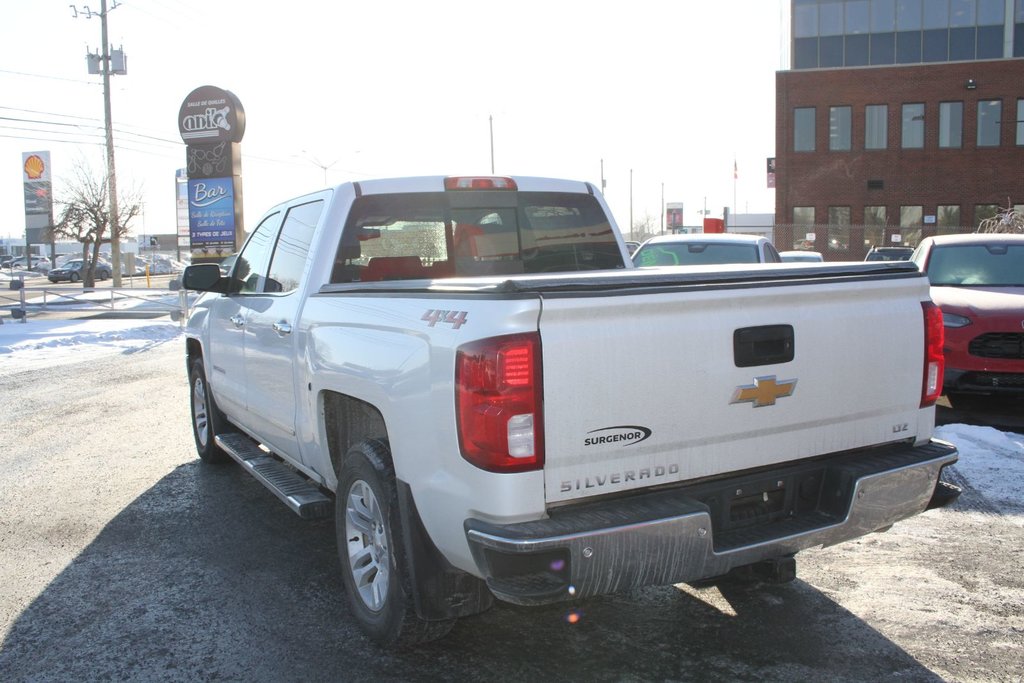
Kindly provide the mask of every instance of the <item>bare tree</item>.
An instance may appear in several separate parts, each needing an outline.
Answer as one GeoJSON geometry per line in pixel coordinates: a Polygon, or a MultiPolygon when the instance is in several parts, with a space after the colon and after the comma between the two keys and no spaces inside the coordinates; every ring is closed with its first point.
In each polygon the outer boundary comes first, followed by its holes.
{"type": "MultiPolygon", "coordinates": [[[[110,221],[108,180],[107,173],[96,174],[85,161],[80,161],[75,165],[72,177],[63,181],[63,189],[56,198],[56,203],[60,208],[60,215],[54,227],[54,236],[76,240],[82,244],[82,254],[85,265],[82,278],[84,287],[93,287],[95,282],[95,265],[98,261],[100,246],[105,240],[109,240],[110,221]]],[[[126,238],[131,221],[141,213],[141,192],[134,188],[118,194],[119,237],[126,238]]]]}
{"type": "Polygon", "coordinates": [[[634,218],[630,233],[631,239],[635,241],[642,242],[655,235],[654,224],[654,219],[650,214],[645,212],[644,216],[639,218],[634,218]]]}
{"type": "Polygon", "coordinates": [[[1006,209],[1002,209],[993,217],[982,220],[979,225],[977,232],[982,233],[1024,233],[1024,214],[1016,210],[1008,197],[1008,205],[1006,209]]]}

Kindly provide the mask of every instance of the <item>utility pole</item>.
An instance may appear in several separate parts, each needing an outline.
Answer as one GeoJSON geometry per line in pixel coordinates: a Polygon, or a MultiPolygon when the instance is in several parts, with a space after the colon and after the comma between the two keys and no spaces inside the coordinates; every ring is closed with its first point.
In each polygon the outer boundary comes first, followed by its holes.
{"type": "MultiPolygon", "coordinates": [[[[100,59],[99,72],[103,77],[104,110],[110,222],[111,226],[111,253],[113,285],[116,289],[121,286],[121,266],[119,232],[119,222],[115,159],[112,123],[110,77],[114,73],[125,75],[123,50],[114,51],[121,63],[116,70],[112,63],[107,20],[108,15],[107,0],[100,0],[101,9],[98,14],[84,6],[82,14],[88,19],[98,16],[101,22],[102,53],[100,59]]],[[[94,73],[94,57],[89,54],[90,73],[94,73]]],[[[71,5],[75,19],[80,15],[75,5],[71,5]]],[[[113,0],[111,11],[119,6],[117,0],[113,0]]]]}
{"type": "Polygon", "coordinates": [[[494,157],[494,145],[493,122],[493,115],[489,115],[490,143],[491,172],[493,176],[495,172],[494,157]]]}
{"type": "Polygon", "coordinates": [[[604,174],[604,168],[603,157],[600,161],[600,166],[601,170],[600,174],[601,182],[601,191],[602,195],[606,194],[606,182],[604,174]]]}

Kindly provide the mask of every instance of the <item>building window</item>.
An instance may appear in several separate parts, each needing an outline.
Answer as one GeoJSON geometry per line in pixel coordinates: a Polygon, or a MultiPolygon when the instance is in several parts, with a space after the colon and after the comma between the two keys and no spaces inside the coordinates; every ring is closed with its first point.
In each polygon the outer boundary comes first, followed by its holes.
{"type": "Polygon", "coordinates": [[[807,151],[815,151],[815,120],[816,108],[812,107],[796,108],[794,111],[794,151],[798,152],[807,151]]]}
{"type": "Polygon", "coordinates": [[[921,228],[923,220],[923,206],[900,206],[900,242],[901,246],[915,247],[920,242],[922,229],[921,228]]]}
{"type": "Polygon", "coordinates": [[[884,231],[887,220],[887,212],[885,206],[864,206],[864,247],[867,249],[873,246],[884,246],[884,231]]]}
{"type": "Polygon", "coordinates": [[[949,25],[949,0],[924,0],[923,7],[923,27],[925,30],[934,29],[946,29],[949,25]]]}
{"type": "Polygon", "coordinates": [[[817,37],[818,33],[818,8],[816,4],[810,4],[796,3],[793,9],[794,15],[793,23],[795,38],[817,37]]]}
{"type": "Polygon", "coordinates": [[[948,60],[949,56],[949,32],[948,28],[925,30],[923,34],[922,61],[927,62],[944,62],[948,60]]]}
{"type": "Polygon", "coordinates": [[[923,206],[900,206],[900,227],[912,227],[921,225],[923,218],[923,206]]]}
{"type": "Polygon", "coordinates": [[[813,226],[815,223],[815,207],[793,207],[793,221],[794,225],[803,226],[813,226]]]}
{"type": "Polygon", "coordinates": [[[851,147],[851,107],[847,106],[830,107],[830,133],[829,148],[833,151],[849,151],[851,147]]]}
{"type": "Polygon", "coordinates": [[[939,148],[961,148],[962,142],[963,102],[941,102],[939,106],[939,148]]]}
{"type": "Polygon", "coordinates": [[[961,210],[959,205],[939,205],[937,208],[937,228],[938,234],[947,234],[960,232],[961,226],[961,210]]]}
{"type": "Polygon", "coordinates": [[[829,220],[829,225],[836,225],[849,226],[851,219],[851,211],[849,206],[830,206],[828,210],[829,220]]]}
{"type": "Polygon", "coordinates": [[[949,61],[963,61],[975,59],[975,51],[976,27],[971,27],[951,28],[949,32],[949,61]]]}
{"type": "Polygon", "coordinates": [[[871,5],[871,29],[873,33],[891,32],[895,30],[895,0],[874,0],[871,5]]]}
{"type": "Polygon", "coordinates": [[[868,105],[865,109],[865,149],[887,149],[887,129],[888,109],[887,105],[868,105]]]}
{"type": "Polygon", "coordinates": [[[977,40],[976,59],[980,60],[995,59],[1002,58],[1003,54],[1003,25],[996,26],[978,26],[977,31],[977,40]]]}
{"type": "Polygon", "coordinates": [[[896,34],[896,62],[901,64],[912,63],[918,63],[922,61],[922,35],[920,31],[905,31],[896,34]]]}
{"type": "Polygon", "coordinates": [[[919,149],[924,147],[925,111],[925,105],[922,103],[914,103],[902,105],[902,142],[901,146],[906,149],[914,148],[919,149]]]}
{"type": "Polygon", "coordinates": [[[893,64],[895,61],[895,32],[887,32],[885,33],[872,33],[870,37],[870,61],[871,65],[882,65],[893,64]]]}
{"type": "Polygon", "coordinates": [[[921,30],[922,26],[922,0],[900,0],[897,4],[897,29],[901,31],[921,30]]]}
{"type": "Polygon", "coordinates": [[[975,18],[976,0],[950,0],[950,26],[961,27],[974,26],[976,22],[975,18]]]}
{"type": "Polygon", "coordinates": [[[830,206],[828,210],[827,245],[828,249],[832,251],[845,251],[849,249],[849,241],[851,217],[851,209],[847,206],[830,206]]]}
{"type": "Polygon", "coordinates": [[[1014,23],[1014,48],[1013,57],[1024,57],[1024,0],[1016,0],[1015,16],[1014,23]]]}
{"type": "Polygon", "coordinates": [[[983,220],[996,217],[1001,208],[996,204],[978,204],[974,206],[974,214],[975,214],[973,226],[977,228],[983,220]]]}
{"type": "Polygon", "coordinates": [[[977,104],[977,147],[998,147],[1000,143],[1001,100],[980,100],[977,104]]]}
{"type": "Polygon", "coordinates": [[[847,35],[856,34],[868,34],[870,31],[869,0],[848,0],[845,4],[845,32],[847,35]]]}
{"type": "Polygon", "coordinates": [[[864,224],[870,226],[882,226],[886,225],[887,219],[887,211],[886,206],[864,206],[864,224]]]}
{"type": "MultiPolygon", "coordinates": [[[[1024,99],[1018,99],[1017,102],[1016,127],[1016,145],[1020,146],[1024,146],[1024,99]]],[[[1024,2],[1024,0],[1019,0],[1020,2],[1024,2]]]]}

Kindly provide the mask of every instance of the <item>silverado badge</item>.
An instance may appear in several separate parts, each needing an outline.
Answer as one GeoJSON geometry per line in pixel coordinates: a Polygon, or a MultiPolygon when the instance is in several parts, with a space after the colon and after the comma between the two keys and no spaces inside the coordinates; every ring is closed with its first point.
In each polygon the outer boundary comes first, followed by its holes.
{"type": "Polygon", "coordinates": [[[797,383],[796,379],[780,381],[779,382],[774,375],[754,378],[754,384],[737,386],[730,402],[732,404],[751,402],[754,408],[774,405],[777,399],[787,397],[793,394],[797,383]]]}

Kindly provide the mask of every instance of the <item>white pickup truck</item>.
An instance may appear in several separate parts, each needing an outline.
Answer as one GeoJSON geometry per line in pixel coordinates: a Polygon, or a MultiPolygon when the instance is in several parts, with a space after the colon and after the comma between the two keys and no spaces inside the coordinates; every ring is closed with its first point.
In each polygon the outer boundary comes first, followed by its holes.
{"type": "Polygon", "coordinates": [[[941,314],[928,299],[928,282],[911,263],[795,264],[635,269],[603,198],[589,183],[524,177],[425,177],[349,183],[281,203],[261,219],[226,276],[213,264],[193,265],[184,272],[183,286],[203,292],[186,327],[195,442],[203,461],[237,460],[304,518],[334,514],[343,581],[353,616],[372,639],[386,645],[442,637],[457,618],[485,610],[496,598],[524,605],[570,600],[647,585],[709,580],[742,571],[776,582],[793,578],[795,552],[859,537],[956,498],[958,490],[940,481],[941,470],[958,458],[953,446],[931,439],[943,371],[941,314]]]}

